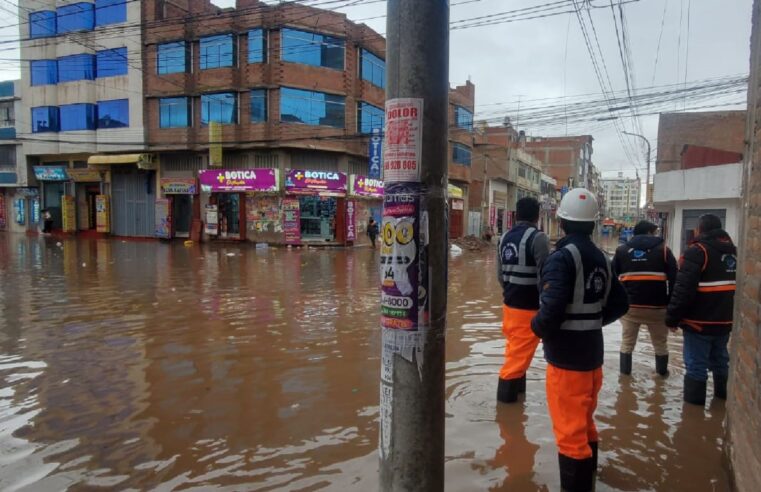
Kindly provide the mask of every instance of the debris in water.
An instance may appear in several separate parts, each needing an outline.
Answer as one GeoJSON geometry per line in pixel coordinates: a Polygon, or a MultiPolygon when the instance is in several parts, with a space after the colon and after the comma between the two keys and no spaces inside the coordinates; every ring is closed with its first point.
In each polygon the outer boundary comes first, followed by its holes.
{"type": "Polygon", "coordinates": [[[236,253],[227,253],[227,255],[225,256],[232,257],[236,256],[236,253]]]}
{"type": "MultiPolygon", "coordinates": [[[[458,247],[462,250],[475,251],[480,251],[484,249],[494,247],[494,245],[489,242],[472,235],[463,237],[452,240],[452,245],[458,247]]],[[[454,254],[454,247],[453,252],[454,254]]]]}

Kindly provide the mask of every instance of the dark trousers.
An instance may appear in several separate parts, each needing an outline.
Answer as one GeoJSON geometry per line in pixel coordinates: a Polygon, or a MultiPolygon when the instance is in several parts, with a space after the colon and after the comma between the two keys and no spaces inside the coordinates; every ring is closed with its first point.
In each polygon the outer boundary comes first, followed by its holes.
{"type": "Polygon", "coordinates": [[[697,381],[706,381],[708,378],[707,371],[713,372],[715,378],[726,380],[729,370],[729,355],[727,347],[730,334],[714,336],[698,334],[689,330],[684,330],[684,361],[686,369],[686,376],[697,381]]]}

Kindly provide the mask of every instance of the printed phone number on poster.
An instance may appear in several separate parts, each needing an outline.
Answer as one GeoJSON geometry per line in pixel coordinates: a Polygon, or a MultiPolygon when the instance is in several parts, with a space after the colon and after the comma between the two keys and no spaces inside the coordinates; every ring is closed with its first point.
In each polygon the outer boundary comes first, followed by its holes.
{"type": "Polygon", "coordinates": [[[417,160],[406,160],[402,161],[396,160],[398,161],[388,161],[384,163],[384,170],[416,170],[418,165],[417,160]]]}

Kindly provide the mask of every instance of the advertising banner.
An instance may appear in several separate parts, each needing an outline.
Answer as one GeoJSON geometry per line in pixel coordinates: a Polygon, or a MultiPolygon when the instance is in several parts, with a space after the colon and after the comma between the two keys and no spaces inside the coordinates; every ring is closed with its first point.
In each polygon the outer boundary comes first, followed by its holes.
{"type": "Polygon", "coordinates": [[[288,198],[284,198],[282,201],[283,217],[283,227],[285,235],[285,243],[291,245],[297,245],[301,244],[300,223],[300,203],[298,199],[288,198]]]}
{"type": "Polygon", "coordinates": [[[68,181],[69,179],[66,168],[62,166],[33,166],[34,174],[36,179],[42,181],[68,181]]]}
{"type": "Polygon", "coordinates": [[[96,195],[96,224],[97,232],[102,233],[110,233],[110,204],[108,195],[96,195]]]}
{"type": "Polygon", "coordinates": [[[206,205],[205,208],[206,214],[205,229],[205,233],[209,235],[219,235],[219,220],[218,209],[217,205],[206,205]]]}
{"type": "Polygon", "coordinates": [[[102,179],[100,172],[98,170],[90,169],[67,169],[66,172],[71,180],[75,182],[100,182],[102,179]]]}
{"type": "Polygon", "coordinates": [[[369,143],[369,166],[368,175],[370,178],[379,180],[382,179],[383,146],[382,130],[378,128],[373,128],[369,143]]]}
{"type": "Polygon", "coordinates": [[[208,169],[199,171],[199,178],[201,190],[205,192],[244,192],[248,191],[271,192],[275,192],[279,190],[278,175],[277,170],[273,169],[217,170],[212,170],[208,169]]]}
{"type": "Polygon", "coordinates": [[[285,186],[286,192],[293,193],[303,193],[326,192],[340,194],[345,194],[347,187],[347,175],[340,172],[300,170],[294,169],[288,171],[285,181],[285,186]]]}
{"type": "Polygon", "coordinates": [[[423,99],[409,98],[387,99],[385,107],[385,120],[386,128],[383,155],[383,178],[387,183],[396,182],[420,182],[420,173],[422,141],[423,99]]]}
{"type": "Polygon", "coordinates": [[[384,182],[381,180],[352,174],[350,182],[350,195],[355,196],[378,198],[382,198],[384,193],[384,182]]]}
{"type": "Polygon", "coordinates": [[[187,194],[194,195],[198,193],[197,179],[193,178],[160,178],[160,186],[161,190],[165,195],[174,194],[187,194]]]}
{"type": "Polygon", "coordinates": [[[76,213],[75,198],[68,195],[63,195],[61,203],[62,225],[63,232],[76,232],[76,213]]]}
{"type": "Polygon", "coordinates": [[[352,200],[346,200],[346,241],[355,241],[357,237],[356,236],[356,203],[352,200]]]}
{"type": "Polygon", "coordinates": [[[171,239],[171,224],[172,220],[171,213],[171,200],[167,199],[157,199],[155,203],[155,236],[158,238],[167,239],[171,239]]]}

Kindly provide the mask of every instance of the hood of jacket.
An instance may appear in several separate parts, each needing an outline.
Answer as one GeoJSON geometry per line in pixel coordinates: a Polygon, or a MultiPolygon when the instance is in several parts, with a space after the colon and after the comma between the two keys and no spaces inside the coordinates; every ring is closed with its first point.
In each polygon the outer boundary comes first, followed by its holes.
{"type": "Polygon", "coordinates": [[[626,245],[630,248],[642,250],[651,250],[662,244],[664,241],[662,237],[644,234],[633,237],[626,245]]]}
{"type": "Polygon", "coordinates": [[[736,248],[730,237],[726,231],[719,229],[717,229],[701,235],[697,238],[696,242],[698,242],[706,244],[725,254],[736,254],[736,248]]]}

